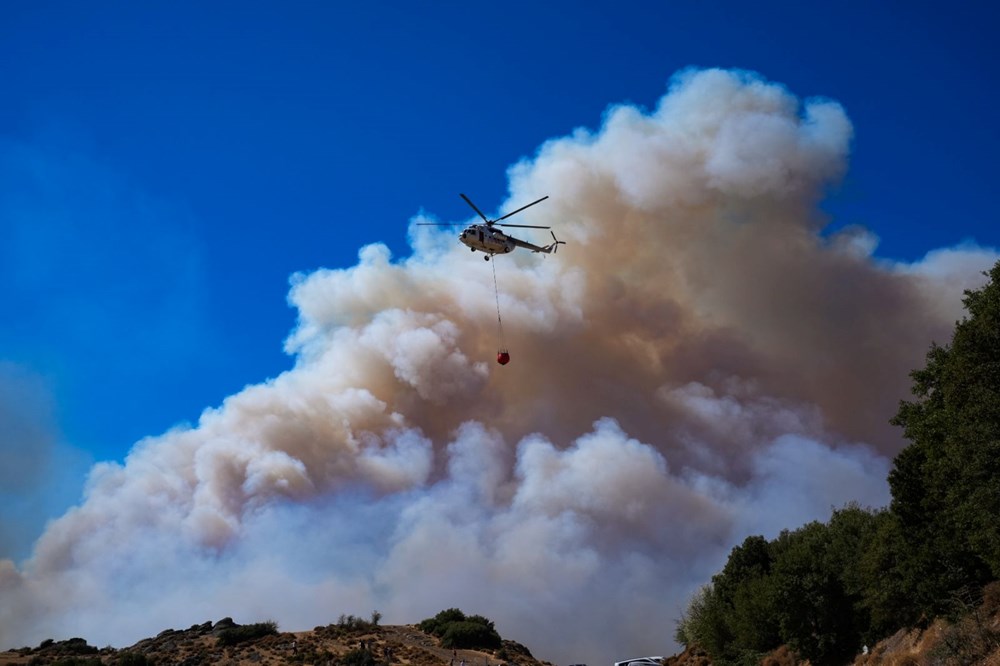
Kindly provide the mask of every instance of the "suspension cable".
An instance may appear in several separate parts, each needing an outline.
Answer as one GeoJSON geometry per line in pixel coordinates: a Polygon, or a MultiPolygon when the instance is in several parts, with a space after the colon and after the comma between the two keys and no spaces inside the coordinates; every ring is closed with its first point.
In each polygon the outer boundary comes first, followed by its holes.
{"type": "Polygon", "coordinates": [[[506,351],[504,340],[501,316],[499,300],[499,295],[498,284],[496,274],[496,257],[494,256],[492,261],[495,292],[496,300],[498,324],[498,351],[506,351]]]}

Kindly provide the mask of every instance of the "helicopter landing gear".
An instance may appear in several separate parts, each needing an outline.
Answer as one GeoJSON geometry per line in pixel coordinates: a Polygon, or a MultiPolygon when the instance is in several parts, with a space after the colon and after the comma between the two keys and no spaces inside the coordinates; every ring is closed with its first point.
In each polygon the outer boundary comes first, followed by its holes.
{"type": "Polygon", "coordinates": [[[489,255],[485,255],[484,258],[485,261],[489,261],[490,260],[490,256],[489,255]]]}
{"type": "Polygon", "coordinates": [[[474,253],[475,252],[475,248],[471,247],[470,246],[470,251],[474,253]]]}

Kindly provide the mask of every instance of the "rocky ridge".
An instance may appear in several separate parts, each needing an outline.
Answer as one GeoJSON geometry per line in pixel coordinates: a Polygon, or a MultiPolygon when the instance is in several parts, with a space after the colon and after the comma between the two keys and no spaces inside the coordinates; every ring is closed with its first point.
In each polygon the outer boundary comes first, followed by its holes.
{"type": "Polygon", "coordinates": [[[534,658],[526,647],[514,641],[504,640],[498,650],[448,649],[441,646],[439,639],[423,632],[414,625],[381,626],[366,622],[341,622],[301,632],[279,632],[273,624],[238,625],[228,617],[214,623],[210,621],[182,630],[168,629],[125,648],[96,648],[80,637],[62,641],[46,640],[38,646],[0,653],[0,666],[28,665],[34,666],[277,666],[288,664],[309,666],[552,666],[534,658]]]}

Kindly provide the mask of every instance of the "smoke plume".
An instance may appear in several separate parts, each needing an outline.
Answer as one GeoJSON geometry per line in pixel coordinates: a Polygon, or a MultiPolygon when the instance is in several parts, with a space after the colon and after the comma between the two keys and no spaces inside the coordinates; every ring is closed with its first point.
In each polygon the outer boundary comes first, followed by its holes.
{"type": "MultiPolygon", "coordinates": [[[[24,565],[0,561],[0,643],[8,647],[71,634],[120,645],[159,631],[232,614],[239,622],[275,618],[285,629],[307,629],[345,614],[381,610],[386,622],[414,622],[453,605],[495,619],[501,633],[524,642],[545,660],[595,663],[672,651],[674,623],[689,596],[720,567],[732,546],[751,534],[768,535],[820,518],[849,500],[876,507],[888,502],[886,474],[903,441],[888,423],[932,340],[945,341],[961,311],[961,289],[978,285],[997,253],[970,245],[934,252],[916,264],[889,263],[874,256],[875,238],[862,228],[829,233],[818,203],[846,170],[853,127],[841,106],[830,100],[799,100],[781,86],[743,72],[708,70],[681,73],[652,112],[624,105],[609,109],[600,128],[552,140],[510,170],[509,210],[547,194],[551,199],[523,214],[525,224],[550,225],[567,245],[548,258],[521,250],[487,264],[455,241],[455,231],[411,225],[412,255],[395,261],[381,244],[363,247],[356,266],[293,276],[289,298],[299,322],[285,344],[295,367],[204,412],[197,424],[138,442],[123,462],[94,465],[81,503],[50,524],[24,565]],[[494,266],[511,364],[498,367],[494,266]]],[[[544,233],[520,229],[535,243],[544,233]]]]}

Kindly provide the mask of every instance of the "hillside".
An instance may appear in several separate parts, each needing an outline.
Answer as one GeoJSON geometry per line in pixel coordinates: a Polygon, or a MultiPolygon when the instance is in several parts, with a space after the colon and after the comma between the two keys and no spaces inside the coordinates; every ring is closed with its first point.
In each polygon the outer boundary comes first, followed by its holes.
{"type": "MultiPolygon", "coordinates": [[[[938,619],[925,628],[902,629],[871,646],[864,652],[845,662],[857,666],[1000,666],[1000,581],[987,587],[979,605],[964,605],[963,612],[953,621],[938,619]]],[[[695,646],[691,646],[682,653],[665,659],[664,666],[711,666],[712,662],[707,653],[695,646]]],[[[811,663],[800,659],[785,645],[762,657],[758,662],[764,666],[797,666],[811,663]]]]}
{"type": "Polygon", "coordinates": [[[501,648],[495,650],[447,649],[441,646],[441,640],[422,631],[415,625],[381,626],[349,617],[337,623],[300,632],[278,632],[270,625],[273,633],[250,638],[257,630],[267,631],[267,624],[239,626],[227,617],[215,623],[210,621],[182,630],[169,629],[126,648],[96,648],[80,637],[59,641],[45,641],[39,646],[0,653],[0,665],[108,666],[215,666],[261,666],[291,664],[306,666],[452,666],[501,666],[541,666],[548,663],[536,660],[527,648],[513,641],[503,639],[501,648]]]}

